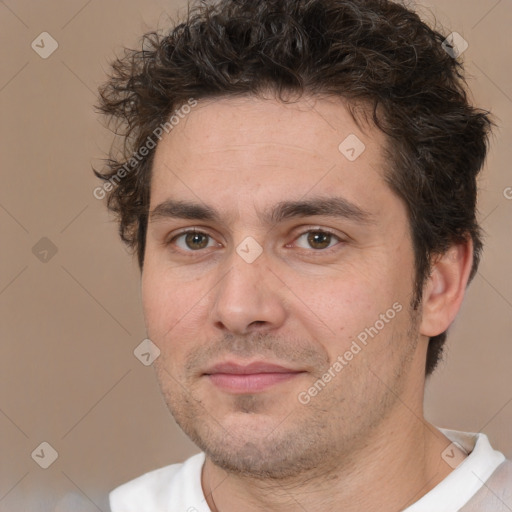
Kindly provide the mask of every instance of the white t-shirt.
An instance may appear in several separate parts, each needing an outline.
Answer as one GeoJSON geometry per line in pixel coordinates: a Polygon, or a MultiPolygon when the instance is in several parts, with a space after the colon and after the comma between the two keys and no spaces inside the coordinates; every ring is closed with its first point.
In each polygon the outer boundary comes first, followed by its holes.
{"type": "MultiPolygon", "coordinates": [[[[470,455],[433,489],[408,508],[402,512],[512,512],[512,462],[506,460],[503,454],[493,449],[489,443],[487,436],[481,433],[476,434],[440,429],[443,434],[453,442],[459,444],[470,455]]],[[[201,484],[201,473],[206,454],[200,453],[187,459],[184,463],[167,466],[145,474],[113,490],[110,494],[111,512],[211,512],[206,502],[201,484]]]]}

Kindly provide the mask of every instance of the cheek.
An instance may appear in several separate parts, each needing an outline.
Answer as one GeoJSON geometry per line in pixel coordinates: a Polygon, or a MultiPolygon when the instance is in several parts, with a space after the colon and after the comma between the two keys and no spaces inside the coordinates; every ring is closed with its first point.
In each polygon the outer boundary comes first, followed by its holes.
{"type": "Polygon", "coordinates": [[[378,339],[384,342],[395,329],[401,329],[402,315],[398,313],[407,309],[410,292],[410,283],[405,283],[406,277],[404,272],[400,275],[396,268],[389,268],[385,266],[351,267],[347,266],[337,275],[322,279],[303,278],[297,274],[291,279],[294,283],[293,289],[298,298],[292,301],[295,311],[291,314],[299,319],[310,336],[325,347],[333,358],[343,353],[362,332],[363,339],[368,330],[375,334],[375,326],[377,322],[378,339]],[[383,321],[381,315],[385,315],[383,321]]]}
{"type": "Polygon", "coordinates": [[[353,337],[363,328],[370,318],[373,318],[375,309],[379,309],[378,298],[360,283],[354,283],[345,281],[337,286],[332,286],[320,297],[318,297],[313,306],[320,316],[325,319],[325,323],[331,333],[336,335],[343,334],[343,339],[348,339],[353,337]]]}
{"type": "Polygon", "coordinates": [[[186,326],[195,323],[194,318],[199,313],[201,293],[197,282],[182,283],[167,276],[165,272],[154,270],[148,265],[144,271],[142,278],[142,300],[146,327],[149,337],[162,350],[165,340],[171,339],[175,336],[180,336],[186,326]]]}

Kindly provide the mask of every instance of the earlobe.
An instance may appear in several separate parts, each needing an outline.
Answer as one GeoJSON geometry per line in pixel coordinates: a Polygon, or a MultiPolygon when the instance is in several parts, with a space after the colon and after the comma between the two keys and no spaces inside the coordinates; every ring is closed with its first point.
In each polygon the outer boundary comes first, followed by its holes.
{"type": "Polygon", "coordinates": [[[431,337],[440,334],[448,329],[460,308],[468,282],[473,260],[473,244],[470,236],[466,242],[452,246],[447,252],[434,258],[430,275],[424,287],[422,304],[423,304],[420,334],[431,337]]]}

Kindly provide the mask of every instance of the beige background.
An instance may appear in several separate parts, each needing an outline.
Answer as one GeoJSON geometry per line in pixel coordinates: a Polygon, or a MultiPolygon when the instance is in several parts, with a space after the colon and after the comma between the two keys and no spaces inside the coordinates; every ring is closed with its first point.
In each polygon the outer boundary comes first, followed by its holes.
{"type": "MultiPolygon", "coordinates": [[[[143,366],[132,353],[145,336],[140,302],[138,269],[118,240],[116,227],[92,192],[97,183],[89,169],[103,157],[111,139],[94,112],[95,90],[104,79],[108,61],[123,45],[136,46],[142,32],[167,23],[166,10],[172,17],[183,2],[156,0],[51,0],[43,2],[7,0],[0,2],[1,74],[0,82],[2,186],[0,190],[1,260],[0,277],[1,337],[0,377],[0,510],[11,512],[33,510],[107,510],[107,490],[148,470],[184,459],[197,450],[174,424],[161,398],[151,368],[143,366]],[[60,456],[49,469],[41,469],[30,456],[43,440],[51,444],[60,456]],[[42,31],[49,32],[60,46],[48,59],[42,59],[30,46],[42,31]],[[47,241],[32,249],[45,236],[58,249],[53,257],[47,241]],[[78,503],[58,501],[71,491],[78,503]]],[[[512,307],[511,236],[512,196],[511,151],[512,77],[511,54],[512,1],[508,0],[422,1],[424,15],[434,12],[442,24],[462,34],[470,45],[464,56],[470,75],[469,82],[478,104],[493,111],[500,126],[494,138],[490,158],[481,182],[480,217],[487,234],[487,245],[482,264],[451,334],[446,361],[427,388],[426,416],[439,426],[487,433],[495,446],[512,458],[512,341],[512,307]]]]}

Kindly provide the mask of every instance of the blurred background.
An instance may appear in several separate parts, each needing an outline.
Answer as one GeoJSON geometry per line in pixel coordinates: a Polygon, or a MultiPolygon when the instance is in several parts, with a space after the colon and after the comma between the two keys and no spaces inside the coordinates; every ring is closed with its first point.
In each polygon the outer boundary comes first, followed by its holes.
{"type": "MultiPolygon", "coordinates": [[[[113,139],[94,110],[97,88],[105,79],[109,61],[126,46],[139,47],[141,34],[155,28],[164,28],[186,11],[183,0],[46,0],[0,0],[0,37],[1,177],[0,198],[1,257],[0,274],[1,343],[0,374],[0,511],[108,511],[107,494],[112,488],[147,471],[182,460],[198,450],[176,426],[161,397],[151,366],[145,367],[134,355],[134,350],[145,337],[137,265],[119,241],[116,226],[92,191],[98,184],[90,168],[104,157],[113,139]]],[[[417,1],[422,16],[462,35],[469,45],[462,57],[467,67],[469,84],[476,104],[492,111],[499,126],[493,138],[491,152],[480,182],[479,216],[486,235],[486,247],[479,272],[470,287],[461,312],[450,333],[445,360],[431,379],[426,392],[426,417],[438,426],[488,434],[493,446],[512,458],[512,268],[509,261],[512,254],[512,82],[511,49],[512,3],[508,0],[417,1]]]]}

